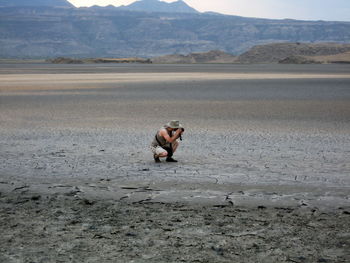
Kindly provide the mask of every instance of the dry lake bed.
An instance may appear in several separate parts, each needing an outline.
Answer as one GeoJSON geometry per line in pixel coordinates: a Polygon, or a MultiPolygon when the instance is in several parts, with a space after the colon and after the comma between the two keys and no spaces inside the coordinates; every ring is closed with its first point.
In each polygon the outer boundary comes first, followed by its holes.
{"type": "Polygon", "coordinates": [[[350,262],[350,65],[141,65],[133,64],[56,65],[48,64],[0,64],[0,232],[0,262],[350,262]],[[179,149],[175,156],[179,163],[154,163],[149,146],[158,128],[173,118],[180,120],[186,129],[179,149]]]}

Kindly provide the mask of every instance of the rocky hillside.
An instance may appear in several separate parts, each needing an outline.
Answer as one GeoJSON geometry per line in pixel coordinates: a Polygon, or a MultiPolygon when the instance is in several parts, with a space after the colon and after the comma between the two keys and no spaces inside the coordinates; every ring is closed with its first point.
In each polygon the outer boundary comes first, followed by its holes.
{"type": "MultiPolygon", "coordinates": [[[[309,44],[303,43],[276,43],[274,44],[262,45],[256,46],[246,52],[242,54],[238,57],[238,62],[243,63],[279,63],[277,62],[286,63],[318,63],[326,62],[331,63],[332,61],[331,57],[327,60],[324,56],[333,56],[337,54],[338,60],[340,60],[339,55],[350,51],[350,44],[324,43],[309,44]]],[[[336,60],[336,58],[332,58],[336,60]]]]}
{"type": "MultiPolygon", "coordinates": [[[[161,56],[167,54],[183,54],[206,52],[210,50],[221,50],[227,53],[238,55],[257,45],[278,42],[327,42],[350,43],[350,22],[299,21],[293,20],[274,20],[247,18],[221,15],[196,13],[161,13],[124,11],[111,6],[103,8],[88,8],[30,7],[0,7],[0,58],[46,58],[63,56],[79,58],[94,57],[140,57],[147,58],[161,56]]],[[[240,58],[242,62],[252,61],[249,54],[240,58]]],[[[278,56],[271,61],[275,61],[282,57],[278,56]]],[[[255,62],[267,60],[264,58],[255,62]]]]}

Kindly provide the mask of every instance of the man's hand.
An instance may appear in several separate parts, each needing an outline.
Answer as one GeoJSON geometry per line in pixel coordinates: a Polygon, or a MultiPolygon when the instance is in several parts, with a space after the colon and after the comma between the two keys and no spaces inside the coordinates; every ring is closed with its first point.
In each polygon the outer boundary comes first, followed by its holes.
{"type": "Polygon", "coordinates": [[[182,134],[183,132],[184,131],[180,128],[176,130],[175,134],[178,135],[182,134]]]}

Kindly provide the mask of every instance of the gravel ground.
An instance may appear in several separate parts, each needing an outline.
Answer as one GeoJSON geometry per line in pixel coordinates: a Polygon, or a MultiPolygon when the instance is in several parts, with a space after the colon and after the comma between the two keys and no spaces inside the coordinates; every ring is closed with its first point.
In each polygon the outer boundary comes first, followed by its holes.
{"type": "Polygon", "coordinates": [[[0,262],[7,262],[349,262],[349,244],[350,210],[340,209],[332,213],[306,207],[290,208],[283,207],[267,208],[263,206],[248,209],[244,207],[228,206],[198,206],[175,203],[127,203],[75,198],[69,195],[52,195],[48,196],[14,193],[0,199],[0,217],[2,233],[0,237],[0,262]]]}

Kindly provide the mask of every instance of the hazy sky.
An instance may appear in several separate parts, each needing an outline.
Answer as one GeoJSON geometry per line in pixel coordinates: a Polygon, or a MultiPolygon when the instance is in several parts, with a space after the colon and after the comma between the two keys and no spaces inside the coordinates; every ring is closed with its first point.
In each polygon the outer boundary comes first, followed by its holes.
{"type": "MultiPolygon", "coordinates": [[[[228,14],[252,17],[275,18],[281,19],[286,18],[312,20],[335,20],[350,21],[350,0],[183,0],[189,5],[201,12],[206,11],[213,11],[228,14]]],[[[68,0],[76,6],[84,6],[99,5],[103,6],[111,4],[117,6],[126,5],[136,1],[134,0],[68,0]]],[[[174,0],[162,0],[166,2],[174,2],[174,0]]]]}

